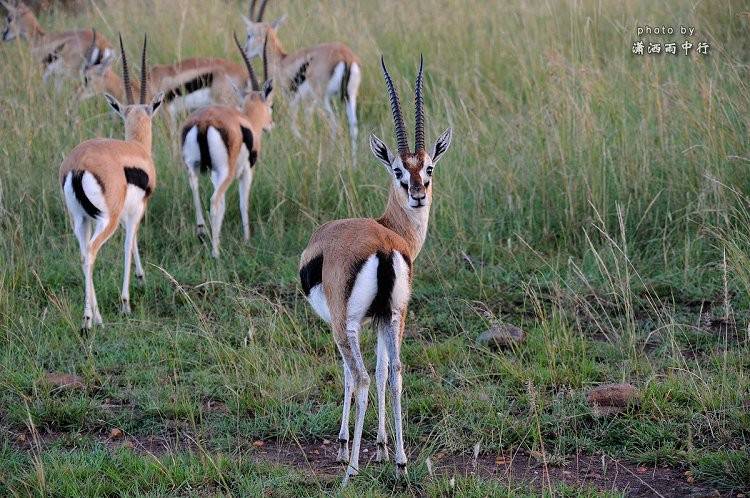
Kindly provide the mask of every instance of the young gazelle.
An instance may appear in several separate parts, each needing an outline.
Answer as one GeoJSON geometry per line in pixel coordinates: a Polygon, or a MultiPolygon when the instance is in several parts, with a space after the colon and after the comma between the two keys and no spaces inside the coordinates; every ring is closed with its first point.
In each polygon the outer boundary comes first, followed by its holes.
{"type": "Polygon", "coordinates": [[[406,472],[406,455],[404,449],[401,408],[401,394],[402,384],[400,351],[412,280],[412,263],[419,253],[425,240],[432,194],[432,178],[434,166],[450,146],[452,132],[450,127],[443,133],[429,152],[425,149],[421,60],[415,88],[416,128],[414,153],[409,151],[399,100],[386,67],[381,57],[381,63],[390,99],[399,151],[396,155],[375,135],[370,136],[370,145],[373,153],[385,166],[392,178],[388,202],[384,215],[377,219],[345,219],[326,223],[313,234],[300,260],[300,276],[303,289],[312,307],[320,317],[331,325],[335,341],[343,359],[344,381],[343,415],[339,437],[339,461],[349,462],[344,481],[358,472],[360,445],[370,380],[360,350],[359,332],[364,321],[371,318],[377,330],[377,355],[376,378],[378,401],[377,461],[388,461],[387,438],[385,428],[385,391],[388,374],[390,379],[395,431],[395,460],[399,475],[406,472]],[[357,408],[351,457],[348,452],[349,414],[352,394],[356,395],[357,408]]]}
{"type": "Polygon", "coordinates": [[[101,36],[97,38],[93,30],[81,30],[56,33],[47,33],[41,26],[33,12],[24,3],[16,1],[12,3],[4,0],[0,1],[8,12],[6,19],[6,26],[3,32],[2,39],[7,42],[19,37],[26,39],[30,42],[33,55],[44,64],[44,81],[47,82],[50,77],[54,75],[78,78],[81,67],[85,63],[96,64],[114,55],[114,50],[105,37],[101,36]],[[93,50],[88,49],[95,38],[96,42],[93,50]]]}
{"type": "Polygon", "coordinates": [[[268,63],[271,75],[279,88],[286,94],[289,100],[291,119],[291,129],[296,136],[300,137],[297,119],[299,104],[306,100],[308,114],[317,106],[322,106],[329,121],[333,133],[337,127],[336,118],[331,106],[331,98],[338,95],[345,104],[353,153],[356,149],[356,143],[358,131],[356,110],[358,89],[361,79],[360,59],[343,43],[326,43],[303,49],[290,53],[285,52],[278,38],[276,30],[285,20],[284,16],[270,23],[261,22],[267,0],[262,1],[257,17],[253,20],[255,0],[251,0],[250,17],[243,17],[247,27],[246,51],[251,59],[260,55],[267,38],[268,63]]]}
{"type": "MultiPolygon", "coordinates": [[[[230,61],[214,58],[189,58],[174,64],[154,65],[150,70],[148,87],[146,93],[147,97],[160,92],[165,92],[164,102],[171,117],[175,119],[177,113],[181,111],[192,111],[213,104],[230,104],[236,102],[235,87],[243,87],[246,81],[245,71],[241,66],[230,61]]],[[[96,95],[108,93],[122,99],[122,79],[112,70],[113,56],[95,64],[86,64],[83,70],[83,86],[79,92],[78,99],[83,100],[96,95]]],[[[133,90],[140,91],[140,87],[136,83],[133,90]]]]}
{"type": "MultiPolygon", "coordinates": [[[[93,283],[93,268],[96,257],[101,247],[113,234],[119,221],[125,228],[124,259],[124,274],[121,298],[121,312],[130,314],[129,287],[131,256],[135,259],[135,273],[139,281],[143,280],[144,274],[137,243],[137,231],[148,201],[155,187],[156,173],[152,157],[152,119],[162,100],[162,94],[158,95],[150,104],[145,105],[145,93],[141,90],[139,104],[134,104],[125,52],[120,39],[126,100],[125,107],[114,96],[106,95],[109,104],[123,119],[125,126],[125,140],[105,139],[88,140],[75,147],[60,166],[59,178],[62,186],[63,196],[79,243],[85,283],[85,294],[83,328],[88,329],[94,324],[102,324],[93,283]]],[[[141,89],[145,88],[147,76],[146,63],[146,39],[144,38],[141,73],[141,89]]]]}
{"type": "MultiPolygon", "coordinates": [[[[241,110],[231,106],[211,106],[195,112],[184,122],[182,134],[182,150],[196,212],[197,234],[202,238],[205,234],[205,226],[198,185],[198,174],[203,171],[211,170],[211,178],[214,188],[210,203],[212,256],[218,259],[220,234],[225,210],[225,193],[234,179],[239,180],[239,198],[244,240],[249,242],[250,232],[248,209],[250,190],[253,178],[253,168],[260,152],[262,132],[273,127],[272,112],[273,85],[271,79],[265,79],[263,87],[259,85],[251,64],[235,34],[235,42],[244,60],[249,78],[249,86],[239,90],[242,100],[241,110]]],[[[264,62],[264,77],[267,78],[267,70],[264,62]]]]}

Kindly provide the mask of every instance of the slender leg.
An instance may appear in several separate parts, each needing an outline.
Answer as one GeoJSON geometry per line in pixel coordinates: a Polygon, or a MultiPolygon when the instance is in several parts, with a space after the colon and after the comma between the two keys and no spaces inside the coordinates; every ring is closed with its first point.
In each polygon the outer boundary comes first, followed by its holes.
{"type": "Polygon", "coordinates": [[[399,318],[394,318],[384,332],[386,345],[390,362],[390,381],[392,400],[394,421],[395,439],[395,461],[397,465],[397,476],[406,475],[407,471],[406,468],[407,460],[404,448],[402,416],[401,402],[402,390],[402,367],[400,357],[400,352],[403,324],[403,315],[399,318]]]}
{"type": "Polygon", "coordinates": [[[376,370],[376,382],[378,402],[378,416],[377,449],[376,462],[388,462],[389,456],[387,446],[387,436],[385,422],[385,405],[386,389],[389,361],[383,327],[378,327],[378,332],[376,352],[377,359],[376,370]]]}
{"type": "Polygon", "coordinates": [[[227,173],[223,174],[215,170],[212,174],[212,179],[215,189],[211,199],[210,214],[211,220],[212,242],[212,255],[215,259],[219,257],[219,252],[220,234],[225,212],[225,191],[222,191],[221,186],[227,173]]]}
{"type": "Polygon", "coordinates": [[[349,422],[351,405],[354,382],[352,374],[346,362],[343,362],[344,382],[344,391],[342,415],[341,426],[339,434],[339,449],[337,457],[337,461],[341,463],[349,463],[349,449],[348,445],[349,439],[349,422]]]}
{"type": "Polygon", "coordinates": [[[329,94],[326,94],[323,99],[323,107],[330,126],[331,136],[332,141],[335,140],[338,128],[337,120],[330,101],[331,97],[329,94]]]}
{"type": "Polygon", "coordinates": [[[139,206],[138,208],[134,208],[133,212],[127,213],[122,219],[125,229],[124,252],[124,271],[121,298],[121,313],[126,314],[131,314],[131,309],[129,299],[129,294],[130,274],[132,257],[136,240],[136,234],[143,212],[143,206],[139,206]]]}
{"type": "Polygon", "coordinates": [[[137,281],[138,286],[142,286],[144,282],[145,275],[140,256],[140,253],[138,243],[138,235],[136,229],[133,239],[133,253],[135,265],[135,273],[137,281]]]}
{"type": "Polygon", "coordinates": [[[346,330],[346,339],[341,341],[338,345],[344,361],[347,363],[353,378],[357,408],[352,447],[349,463],[343,482],[345,486],[352,475],[357,475],[359,467],[359,455],[365,415],[367,406],[370,378],[366,370],[361,353],[359,341],[359,329],[355,330],[346,330]]]}
{"type": "Polygon", "coordinates": [[[196,233],[198,237],[202,238],[206,236],[205,222],[201,202],[199,190],[199,182],[195,166],[186,164],[189,184],[192,192],[196,218],[196,233]]]}
{"type": "Polygon", "coordinates": [[[108,217],[96,218],[94,232],[91,238],[87,243],[87,250],[84,260],[85,292],[87,303],[84,309],[84,329],[90,329],[92,323],[98,325],[102,324],[102,320],[97,301],[96,294],[93,282],[93,267],[99,250],[104,242],[110,238],[116,227],[116,222],[111,222],[108,217]],[[86,311],[88,306],[88,315],[86,311]]]}
{"type": "Polygon", "coordinates": [[[81,262],[84,279],[84,305],[82,329],[87,330],[91,328],[93,320],[93,313],[91,301],[91,290],[93,286],[90,281],[91,277],[91,272],[89,271],[90,263],[88,255],[91,236],[91,226],[90,221],[87,217],[81,216],[72,218],[75,234],[79,243],[81,262]]]}
{"type": "Polygon", "coordinates": [[[243,238],[245,242],[249,242],[250,236],[249,211],[249,201],[250,193],[253,177],[253,171],[248,162],[246,163],[239,178],[239,193],[240,211],[243,229],[243,238]]]}
{"type": "Polygon", "coordinates": [[[298,121],[299,105],[301,97],[301,94],[298,90],[294,95],[289,102],[290,124],[291,130],[294,136],[298,139],[302,138],[298,125],[298,121]]]}
{"type": "Polygon", "coordinates": [[[356,163],[358,128],[356,110],[356,103],[357,95],[355,93],[349,95],[346,104],[346,109],[349,127],[350,140],[351,140],[352,157],[353,163],[356,163]]]}

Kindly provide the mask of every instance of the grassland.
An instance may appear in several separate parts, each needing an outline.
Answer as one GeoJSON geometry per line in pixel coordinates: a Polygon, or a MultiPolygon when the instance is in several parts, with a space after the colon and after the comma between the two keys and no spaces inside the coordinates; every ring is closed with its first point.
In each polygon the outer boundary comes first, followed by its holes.
{"type": "MultiPolygon", "coordinates": [[[[330,333],[305,304],[297,279],[297,259],[314,227],[332,218],[380,214],[388,179],[366,149],[364,139],[371,130],[390,141],[392,126],[377,62],[383,52],[407,104],[420,51],[425,54],[428,141],[450,124],[454,129],[453,147],[437,168],[429,239],[415,266],[415,286],[403,352],[407,449],[412,463],[408,482],[395,482],[392,467],[368,464],[344,495],[516,496],[521,495],[618,496],[628,490],[551,478],[508,480],[502,470],[471,473],[474,449],[492,464],[497,455],[536,455],[540,470],[573,463],[581,456],[612,459],[656,473],[667,467],[682,480],[730,494],[750,489],[750,198],[749,3],[724,0],[713,2],[465,0],[272,2],[268,16],[290,15],[280,34],[288,49],[334,39],[347,41],[363,60],[359,161],[353,168],[344,132],[333,142],[322,119],[314,119],[301,142],[288,132],[284,104],[275,107],[276,128],[266,138],[251,199],[252,244],[243,246],[235,190],[231,189],[219,262],[196,237],[188,186],[166,120],[158,122],[153,140],[159,179],[141,234],[147,284],[132,292],[133,316],[117,315],[123,235],[114,236],[99,256],[95,277],[105,327],[81,336],[82,285],[77,246],[62,206],[56,172],[62,157],[82,139],[122,135],[121,123],[111,117],[102,98],[75,105],[71,85],[58,94],[40,85],[40,72],[23,43],[0,46],[0,495],[260,495],[287,496],[339,494],[338,468],[323,472],[300,459],[264,458],[263,448],[323,448],[338,432],[342,378],[330,333]],[[635,27],[643,24],[692,25],[712,46],[709,56],[632,56],[635,27]],[[630,382],[641,390],[641,402],[616,417],[594,418],[584,398],[589,388],[607,382],[630,382]],[[497,320],[525,328],[529,340],[514,349],[496,352],[475,345],[475,338],[497,320]],[[44,381],[46,373],[75,373],[85,386],[63,390],[44,381]],[[459,461],[456,471],[431,472],[427,464],[443,457],[459,461]]],[[[45,27],[95,26],[112,40],[120,29],[133,52],[144,30],[150,35],[153,63],[196,55],[236,56],[230,30],[243,31],[238,5],[219,2],[93,2],[87,13],[42,15],[45,27]]],[[[366,418],[366,439],[375,441],[375,412],[366,418]]],[[[365,336],[364,351],[373,351],[373,337],[365,336]]]]}

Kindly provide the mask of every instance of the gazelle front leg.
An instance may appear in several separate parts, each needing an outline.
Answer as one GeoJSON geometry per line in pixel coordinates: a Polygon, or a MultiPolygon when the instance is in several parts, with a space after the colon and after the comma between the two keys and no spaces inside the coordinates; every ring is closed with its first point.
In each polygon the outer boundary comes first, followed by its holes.
{"type": "Polygon", "coordinates": [[[250,239],[249,208],[249,201],[250,193],[253,177],[253,170],[246,160],[246,163],[243,167],[242,173],[239,178],[239,195],[240,211],[243,229],[243,240],[247,243],[250,239]]]}
{"type": "Polygon", "coordinates": [[[378,402],[378,429],[376,442],[377,446],[376,462],[387,462],[389,458],[387,446],[387,437],[385,421],[385,401],[389,362],[384,328],[379,326],[376,351],[377,358],[376,371],[376,382],[378,402]]]}

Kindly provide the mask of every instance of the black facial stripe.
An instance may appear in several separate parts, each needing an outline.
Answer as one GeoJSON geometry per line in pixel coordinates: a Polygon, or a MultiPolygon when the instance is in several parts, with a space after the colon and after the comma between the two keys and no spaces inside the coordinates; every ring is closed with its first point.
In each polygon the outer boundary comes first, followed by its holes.
{"type": "Polygon", "coordinates": [[[407,183],[401,182],[400,183],[401,187],[406,191],[408,192],[409,187],[407,183]]]}
{"type": "Polygon", "coordinates": [[[311,289],[322,282],[322,272],[323,256],[322,254],[312,259],[299,270],[300,279],[305,295],[309,296],[311,289]]]}
{"type": "Polygon", "coordinates": [[[136,186],[145,192],[145,196],[149,197],[152,191],[149,185],[149,177],[145,170],[137,166],[129,167],[125,166],[124,171],[125,177],[128,184],[136,186]]]}

